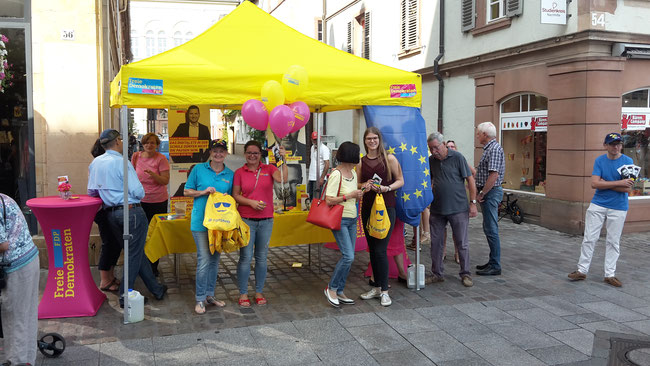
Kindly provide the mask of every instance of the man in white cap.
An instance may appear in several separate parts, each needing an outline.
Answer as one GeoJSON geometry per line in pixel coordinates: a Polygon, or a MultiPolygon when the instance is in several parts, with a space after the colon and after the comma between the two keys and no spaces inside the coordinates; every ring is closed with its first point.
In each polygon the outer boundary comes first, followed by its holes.
{"type": "MultiPolygon", "coordinates": [[[[113,129],[107,129],[100,134],[100,141],[106,152],[93,160],[89,167],[88,195],[102,198],[110,226],[119,237],[123,237],[124,230],[123,219],[124,190],[123,161],[122,151],[123,143],[119,132],[113,129]]],[[[141,206],[140,201],[145,195],[144,189],[138,178],[134,168],[129,161],[128,169],[129,232],[132,236],[129,242],[129,248],[128,289],[132,289],[137,275],[139,275],[148,289],[158,301],[162,299],[167,290],[167,286],[158,283],[152,271],[151,266],[144,253],[144,247],[148,226],[146,216],[141,206]]],[[[120,306],[123,307],[124,281],[120,285],[120,306]]]]}
{"type": "Polygon", "coordinates": [[[320,196],[321,189],[330,166],[330,150],[326,145],[321,142],[319,146],[319,165],[316,164],[317,158],[317,152],[316,147],[318,143],[318,136],[315,130],[311,135],[312,144],[311,151],[311,155],[309,170],[309,178],[307,192],[311,199],[320,196]]]}

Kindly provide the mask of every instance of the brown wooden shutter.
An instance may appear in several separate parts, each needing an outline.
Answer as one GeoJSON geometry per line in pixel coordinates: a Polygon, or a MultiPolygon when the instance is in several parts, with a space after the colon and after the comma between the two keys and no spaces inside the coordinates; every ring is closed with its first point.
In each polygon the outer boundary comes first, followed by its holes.
{"type": "Polygon", "coordinates": [[[522,14],[523,12],[523,0],[506,0],[506,8],[505,15],[508,17],[518,16],[522,14]]]}
{"type": "Polygon", "coordinates": [[[466,32],[474,28],[475,28],[475,0],[462,0],[461,7],[461,28],[462,32],[466,32]]]}
{"type": "Polygon", "coordinates": [[[348,22],[347,27],[347,39],[346,52],[351,53],[353,53],[352,44],[352,22],[348,22]]]}
{"type": "Polygon", "coordinates": [[[363,54],[363,58],[370,59],[370,25],[371,27],[370,18],[370,14],[371,13],[367,12],[364,15],[364,37],[363,54]]]}

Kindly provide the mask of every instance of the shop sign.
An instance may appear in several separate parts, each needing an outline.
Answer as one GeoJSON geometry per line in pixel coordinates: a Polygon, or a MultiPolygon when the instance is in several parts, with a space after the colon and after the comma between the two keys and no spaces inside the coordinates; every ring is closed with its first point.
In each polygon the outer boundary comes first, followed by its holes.
{"type": "Polygon", "coordinates": [[[163,95],[163,80],[157,79],[128,78],[128,93],[133,94],[144,94],[163,95]]]}
{"type": "Polygon", "coordinates": [[[622,114],[621,125],[622,130],[645,130],[648,126],[647,124],[650,119],[648,114],[622,114]]]}
{"type": "Polygon", "coordinates": [[[532,117],[531,120],[531,130],[535,132],[546,132],[548,128],[548,120],[547,116],[541,116],[539,117],[532,117]]]}
{"type": "Polygon", "coordinates": [[[567,0],[541,0],[541,24],[555,24],[566,25],[567,17],[567,0]]]}

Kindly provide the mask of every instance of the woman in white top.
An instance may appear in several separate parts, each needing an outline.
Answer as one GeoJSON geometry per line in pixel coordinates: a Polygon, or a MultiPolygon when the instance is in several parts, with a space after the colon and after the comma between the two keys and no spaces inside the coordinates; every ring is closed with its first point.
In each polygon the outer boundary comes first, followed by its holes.
{"type": "Polygon", "coordinates": [[[335,268],[331,279],[324,293],[331,305],[338,308],[340,304],[354,305],[354,301],[343,294],[343,290],[354,258],[357,228],[357,200],[361,198],[363,192],[358,189],[357,175],[353,168],[359,163],[360,149],[359,145],[349,142],[344,142],[339,147],[336,157],[340,164],[330,175],[325,193],[326,201],[329,206],[340,204],[344,206],[340,230],[332,230],[336,241],[342,255],[335,268]]]}

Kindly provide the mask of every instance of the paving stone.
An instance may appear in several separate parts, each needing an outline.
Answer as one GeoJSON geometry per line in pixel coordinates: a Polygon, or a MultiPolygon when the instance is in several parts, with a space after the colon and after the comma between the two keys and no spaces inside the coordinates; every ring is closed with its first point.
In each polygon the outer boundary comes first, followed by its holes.
{"type": "Polygon", "coordinates": [[[200,334],[210,359],[218,359],[220,363],[222,358],[237,358],[249,354],[254,353],[257,344],[256,340],[251,333],[249,328],[244,327],[242,328],[234,328],[208,332],[204,332],[200,334]]]}
{"type": "Polygon", "coordinates": [[[580,324],[580,328],[581,327],[593,333],[596,333],[596,331],[600,331],[615,332],[619,333],[637,335],[641,335],[642,333],[630,327],[620,323],[610,320],[605,321],[580,324]]]}
{"type": "Polygon", "coordinates": [[[261,337],[257,339],[258,346],[255,353],[262,355],[269,365],[302,365],[306,363],[321,361],[311,348],[309,343],[291,339],[284,339],[276,337],[261,337]]]}
{"type": "MultiPolygon", "coordinates": [[[[555,315],[560,317],[585,313],[590,312],[584,308],[574,304],[569,301],[563,299],[556,296],[542,296],[540,297],[532,297],[526,298],[526,301],[555,315]]],[[[595,297],[594,300],[598,300],[595,297]]]]}
{"type": "Polygon", "coordinates": [[[564,316],[561,318],[575,324],[580,324],[584,323],[600,321],[607,320],[607,318],[601,315],[594,313],[583,313],[585,314],[581,314],[564,316]]]}
{"type": "Polygon", "coordinates": [[[533,304],[523,299],[508,299],[504,300],[500,300],[488,301],[481,302],[486,306],[491,307],[495,307],[499,309],[504,311],[515,310],[527,309],[537,307],[533,304]]]}
{"type": "Polygon", "coordinates": [[[218,361],[211,361],[210,366],[218,365],[221,366],[267,366],[268,364],[265,359],[261,356],[255,355],[243,355],[243,356],[220,358],[219,357],[218,361]]]}
{"type": "Polygon", "coordinates": [[[415,309],[417,312],[426,318],[432,320],[443,318],[456,317],[461,316],[465,316],[465,314],[459,310],[452,306],[436,306],[434,307],[428,307],[415,309]]]}
{"type": "Polygon", "coordinates": [[[377,353],[373,355],[376,361],[383,366],[390,366],[404,364],[406,363],[410,366],[425,366],[436,365],[418,350],[413,347],[411,347],[405,350],[395,351],[381,353],[377,353]]]}
{"type": "Polygon", "coordinates": [[[561,345],[561,343],[532,326],[520,321],[511,322],[488,325],[489,328],[513,344],[526,350],[537,348],[542,348],[561,345]]]}
{"type": "Polygon", "coordinates": [[[453,337],[459,341],[463,343],[477,341],[487,337],[495,336],[496,334],[493,330],[486,326],[473,320],[470,322],[464,322],[461,326],[445,328],[445,332],[453,337]]]}
{"type": "Polygon", "coordinates": [[[514,321],[515,319],[507,313],[497,308],[493,307],[488,307],[480,303],[471,303],[469,304],[465,304],[455,305],[456,308],[470,317],[483,324],[492,324],[511,321],[514,321]]]}
{"type": "Polygon", "coordinates": [[[100,363],[103,365],[111,363],[121,362],[132,363],[138,365],[153,365],[154,361],[154,350],[152,338],[144,338],[146,339],[128,340],[117,342],[102,343],[99,348],[100,352],[100,363]]]}
{"type": "Polygon", "coordinates": [[[637,308],[631,309],[634,311],[638,313],[643,314],[647,316],[650,316],[650,306],[646,306],[644,307],[637,308]]]}
{"type": "Polygon", "coordinates": [[[342,342],[325,344],[316,344],[311,346],[312,349],[320,359],[323,364],[328,365],[374,365],[380,365],[357,341],[346,341],[342,342]]]}
{"type": "Polygon", "coordinates": [[[565,364],[570,362],[574,362],[588,360],[589,357],[582,353],[566,345],[534,349],[528,350],[531,354],[549,365],[565,364]]]}
{"type": "Polygon", "coordinates": [[[608,288],[598,288],[588,287],[586,290],[587,292],[596,296],[602,299],[613,303],[629,309],[640,307],[647,306],[647,301],[628,294],[620,290],[611,288],[611,286],[607,285],[602,286],[608,286],[608,288]]]}
{"type": "Polygon", "coordinates": [[[282,338],[284,339],[289,338],[293,338],[298,339],[302,336],[298,330],[292,322],[283,322],[281,323],[269,324],[258,326],[254,326],[249,329],[254,338],[264,338],[269,337],[282,338]]]}
{"type": "Polygon", "coordinates": [[[380,324],[385,324],[383,320],[375,313],[363,313],[361,314],[354,314],[337,316],[335,317],[339,322],[343,326],[347,328],[350,327],[369,325],[380,324]]]}
{"type": "Polygon", "coordinates": [[[82,361],[90,363],[98,363],[99,361],[100,355],[99,351],[100,347],[99,343],[94,345],[72,346],[66,346],[65,350],[58,358],[54,359],[45,359],[44,363],[49,365],[60,364],[66,364],[67,362],[74,363],[72,362],[82,361]]]}
{"type": "Polygon", "coordinates": [[[507,366],[511,365],[516,366],[525,365],[530,366],[543,365],[545,364],[522,349],[516,346],[499,336],[488,338],[478,341],[465,343],[465,345],[482,358],[494,365],[507,366]]]}
{"type": "Polygon", "coordinates": [[[642,320],[640,321],[636,321],[621,323],[640,332],[650,335],[650,320],[642,320]]]}
{"type": "Polygon", "coordinates": [[[603,301],[599,302],[594,302],[582,304],[581,306],[593,312],[618,322],[627,322],[631,321],[647,319],[645,315],[637,313],[628,309],[611,302],[607,301],[603,301]]]}
{"type": "Polygon", "coordinates": [[[398,333],[389,326],[387,325],[369,325],[366,326],[347,328],[348,330],[354,337],[368,352],[372,354],[392,351],[396,351],[408,349],[411,345],[398,333]]]}
{"type": "Polygon", "coordinates": [[[353,338],[349,332],[334,318],[320,318],[314,319],[293,321],[294,325],[302,335],[303,340],[313,343],[333,343],[353,340],[353,338]]]}
{"type": "Polygon", "coordinates": [[[508,313],[544,332],[548,332],[569,329],[573,329],[579,327],[574,324],[569,322],[542,309],[534,308],[536,309],[530,309],[509,311],[508,313]]]}
{"type": "Polygon", "coordinates": [[[383,319],[386,323],[398,332],[402,334],[431,331],[439,329],[433,322],[425,318],[414,310],[409,309],[407,310],[403,310],[380,313],[379,317],[383,319]]]}
{"type": "Polygon", "coordinates": [[[558,340],[570,346],[588,356],[591,356],[592,352],[593,345],[594,339],[594,334],[588,330],[582,329],[573,329],[569,330],[566,330],[548,333],[548,334],[558,340]]]}
{"type": "Polygon", "coordinates": [[[437,331],[435,332],[426,332],[407,334],[405,336],[408,341],[427,357],[435,363],[459,359],[463,359],[476,357],[476,354],[452,337],[444,332],[437,331]]]}

